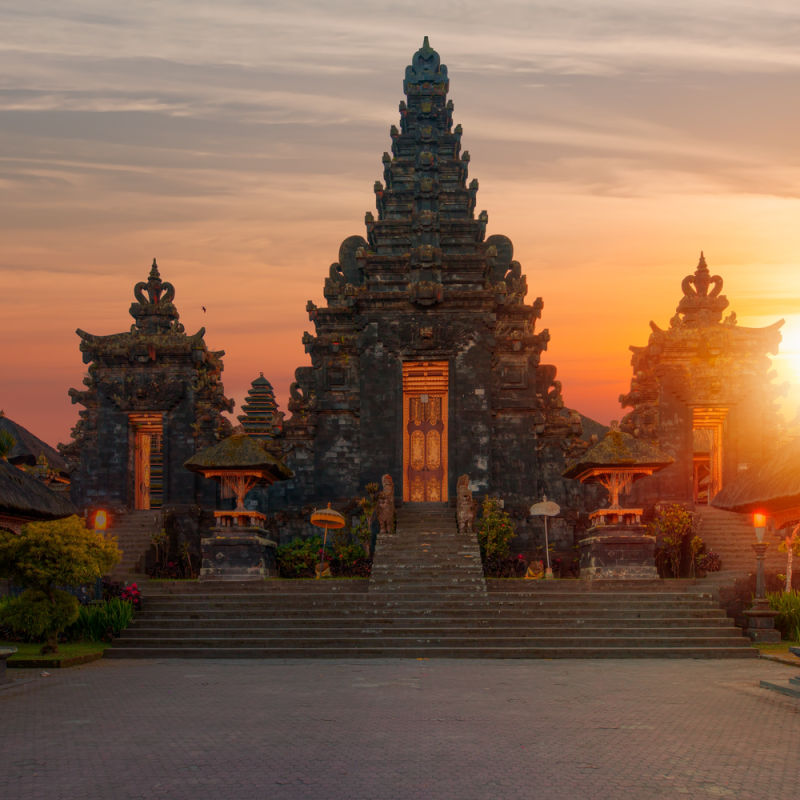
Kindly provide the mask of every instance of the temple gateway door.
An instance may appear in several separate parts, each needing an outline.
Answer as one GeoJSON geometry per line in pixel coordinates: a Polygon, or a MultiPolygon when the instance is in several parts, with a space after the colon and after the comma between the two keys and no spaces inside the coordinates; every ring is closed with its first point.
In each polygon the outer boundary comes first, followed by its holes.
{"type": "Polygon", "coordinates": [[[447,458],[448,362],[407,362],[403,364],[403,496],[405,502],[444,502],[448,501],[447,458]]]}
{"type": "Polygon", "coordinates": [[[134,509],[161,508],[163,496],[163,453],[162,449],[163,433],[162,415],[158,413],[137,413],[129,415],[129,420],[133,450],[134,509]]]}

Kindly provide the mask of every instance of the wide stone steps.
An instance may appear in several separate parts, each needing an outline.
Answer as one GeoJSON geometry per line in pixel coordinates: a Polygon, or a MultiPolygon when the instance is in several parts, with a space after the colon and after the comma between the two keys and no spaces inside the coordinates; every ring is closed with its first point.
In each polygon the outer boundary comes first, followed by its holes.
{"type": "Polygon", "coordinates": [[[756,656],[755,651],[742,650],[741,646],[721,647],[664,644],[660,646],[616,645],[593,647],[567,645],[551,647],[529,646],[488,646],[479,644],[465,647],[446,645],[437,646],[431,644],[393,647],[383,646],[364,646],[355,651],[352,647],[344,646],[325,647],[316,645],[307,647],[282,646],[274,648],[179,647],[175,648],[151,647],[134,648],[114,647],[105,651],[105,657],[116,658],[260,658],[501,658],[505,659],[610,658],[735,658],[756,656]]]}
{"type": "MultiPolygon", "coordinates": [[[[390,647],[417,645],[430,645],[462,647],[489,646],[522,646],[555,647],[571,646],[594,647],[608,646],[610,637],[603,635],[592,636],[577,632],[573,635],[550,635],[538,634],[520,635],[485,632],[478,641],[474,635],[410,632],[395,632],[375,631],[366,628],[357,632],[342,632],[338,635],[309,634],[290,637],[272,636],[223,637],[215,636],[177,636],[153,638],[127,637],[123,646],[129,648],[156,646],[170,648],[186,646],[211,648],[221,646],[248,648],[256,647],[275,648],[293,646],[349,647],[355,656],[362,648],[375,646],[390,647]]],[[[710,637],[682,635],[677,636],[655,635],[650,632],[640,631],[614,637],[614,646],[735,646],[739,644],[738,637],[715,635],[710,637]]]]}
{"type": "Polygon", "coordinates": [[[379,537],[370,582],[318,581],[267,581],[253,584],[175,583],[150,585],[133,625],[106,652],[107,657],[201,657],[234,658],[348,657],[463,658],[753,657],[757,654],[709,597],[699,592],[693,582],[676,582],[668,587],[660,581],[491,581],[487,592],[476,540],[458,534],[452,510],[401,509],[396,534],[379,537]]]}
{"type": "MultiPolygon", "coordinates": [[[[344,620],[332,618],[304,622],[291,618],[281,618],[273,620],[223,620],[211,625],[205,620],[183,619],[131,626],[125,634],[126,639],[157,635],[194,635],[198,632],[216,636],[247,636],[259,633],[289,636],[317,633],[343,632],[357,630],[437,633],[443,629],[442,621],[435,619],[398,618],[344,620]]],[[[491,630],[493,634],[506,633],[545,634],[570,629],[584,631],[595,626],[599,620],[590,618],[570,620],[527,620],[523,618],[475,620],[468,625],[452,623],[446,626],[447,634],[471,635],[482,628],[491,630]]],[[[692,635],[699,631],[731,635],[731,629],[724,621],[713,619],[697,619],[688,624],[685,619],[660,620],[660,629],[683,628],[692,635]]],[[[623,634],[632,631],[652,632],[652,628],[642,626],[642,620],[637,618],[622,618],[603,626],[604,632],[611,635],[623,634]]]]}

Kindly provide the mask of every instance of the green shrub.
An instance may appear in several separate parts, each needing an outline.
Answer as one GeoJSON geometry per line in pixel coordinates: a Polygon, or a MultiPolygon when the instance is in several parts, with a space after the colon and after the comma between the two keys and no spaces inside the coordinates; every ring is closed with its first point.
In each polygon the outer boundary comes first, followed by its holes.
{"type": "Polygon", "coordinates": [[[62,519],[24,524],[19,534],[0,530],[0,575],[25,588],[25,592],[6,607],[3,613],[4,624],[33,638],[46,637],[42,652],[57,652],[58,634],[78,617],[78,604],[76,599],[56,587],[74,587],[93,582],[111,569],[120,560],[120,553],[115,540],[86,528],[84,521],[76,516],[62,519]]]}
{"type": "Polygon", "coordinates": [[[695,562],[692,543],[694,528],[693,514],[679,504],[671,503],[659,508],[652,522],[648,524],[648,534],[656,536],[656,564],[662,577],[670,577],[679,578],[684,572],[692,570],[695,562]]]}
{"type": "Polygon", "coordinates": [[[477,537],[485,572],[491,572],[506,560],[510,553],[510,545],[515,535],[515,531],[509,515],[502,508],[498,499],[487,496],[484,500],[482,506],[481,517],[477,527],[477,537]]]}
{"type": "Polygon", "coordinates": [[[8,628],[17,636],[21,636],[29,640],[39,640],[46,637],[47,644],[42,648],[42,652],[54,652],[52,643],[57,641],[58,634],[75,621],[79,614],[79,602],[72,594],[54,588],[49,594],[39,589],[27,589],[18,597],[11,599],[0,611],[0,625],[8,628]]]}
{"type": "Polygon", "coordinates": [[[363,546],[359,543],[350,543],[348,544],[335,544],[331,559],[331,565],[332,573],[338,577],[368,577],[371,570],[371,562],[363,546]]]}
{"type": "Polygon", "coordinates": [[[306,539],[296,538],[287,544],[278,546],[276,553],[276,558],[278,570],[281,577],[294,578],[315,577],[315,565],[321,560],[322,552],[322,540],[320,536],[315,535],[306,539]]]}
{"type": "Polygon", "coordinates": [[[800,641],[800,591],[795,589],[789,592],[768,592],[767,597],[771,608],[779,613],[775,620],[775,626],[781,633],[783,638],[795,641],[800,641]]]}
{"type": "Polygon", "coordinates": [[[134,611],[132,603],[118,598],[113,598],[99,605],[81,606],[77,620],[65,631],[66,638],[71,641],[110,641],[112,636],[118,636],[130,623],[133,617],[134,611]]]}

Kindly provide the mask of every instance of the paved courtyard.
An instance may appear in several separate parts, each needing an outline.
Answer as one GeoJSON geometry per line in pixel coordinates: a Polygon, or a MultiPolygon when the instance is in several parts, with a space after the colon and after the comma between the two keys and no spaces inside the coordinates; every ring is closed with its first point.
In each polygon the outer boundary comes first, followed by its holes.
{"type": "Polygon", "coordinates": [[[520,798],[714,798],[789,800],[800,796],[800,702],[757,687],[760,678],[783,682],[797,669],[763,660],[703,661],[639,660],[598,661],[386,660],[179,661],[104,661],[40,676],[40,670],[15,673],[16,685],[0,690],[0,798],[34,799],[223,798],[388,800],[396,798],[457,798],[461,800],[520,798]]]}

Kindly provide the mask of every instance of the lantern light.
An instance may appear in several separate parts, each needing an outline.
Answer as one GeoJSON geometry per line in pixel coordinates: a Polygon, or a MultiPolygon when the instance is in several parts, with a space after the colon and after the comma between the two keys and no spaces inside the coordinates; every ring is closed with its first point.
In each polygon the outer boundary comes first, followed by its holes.
{"type": "Polygon", "coordinates": [[[95,513],[94,520],[94,527],[95,531],[105,531],[107,528],[108,520],[106,510],[100,509],[95,513]]]}
{"type": "Polygon", "coordinates": [[[766,525],[766,514],[759,512],[755,512],[753,515],[753,523],[757,540],[759,543],[763,542],[766,525]]]}

